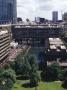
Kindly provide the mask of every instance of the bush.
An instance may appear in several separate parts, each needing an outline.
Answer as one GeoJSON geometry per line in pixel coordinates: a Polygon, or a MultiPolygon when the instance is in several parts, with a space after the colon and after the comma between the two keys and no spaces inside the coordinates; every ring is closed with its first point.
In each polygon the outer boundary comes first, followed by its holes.
{"type": "Polygon", "coordinates": [[[13,82],[10,78],[2,78],[0,84],[0,90],[11,90],[11,88],[12,88],[14,83],[13,82]]]}
{"type": "Polygon", "coordinates": [[[67,76],[64,80],[63,85],[61,85],[65,88],[67,88],[67,76]]]}
{"type": "Polygon", "coordinates": [[[2,74],[4,78],[10,78],[13,82],[14,84],[16,80],[16,77],[15,72],[11,69],[7,69],[5,70],[4,70],[3,74],[2,74]]]}
{"type": "Polygon", "coordinates": [[[63,70],[63,85],[61,85],[65,88],[67,88],[67,68],[63,70]]]}
{"type": "Polygon", "coordinates": [[[16,80],[15,72],[13,70],[9,68],[7,69],[8,68],[4,69],[4,67],[1,71],[0,69],[0,90],[11,90],[12,87],[16,80]]]}
{"type": "Polygon", "coordinates": [[[52,65],[47,67],[41,74],[42,80],[51,81],[57,80],[58,79],[58,75],[59,75],[61,69],[60,68],[58,64],[57,63],[53,63],[52,65]]]}
{"type": "Polygon", "coordinates": [[[63,70],[61,70],[61,71],[58,75],[58,79],[61,81],[65,80],[64,79],[63,74],[63,70]]]}

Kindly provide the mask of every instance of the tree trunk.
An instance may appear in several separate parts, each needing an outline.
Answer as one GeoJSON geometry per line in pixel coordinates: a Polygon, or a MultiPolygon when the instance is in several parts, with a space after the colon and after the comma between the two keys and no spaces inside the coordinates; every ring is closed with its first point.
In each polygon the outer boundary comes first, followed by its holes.
{"type": "Polygon", "coordinates": [[[37,90],[37,86],[36,85],[35,90],[37,90]]]}

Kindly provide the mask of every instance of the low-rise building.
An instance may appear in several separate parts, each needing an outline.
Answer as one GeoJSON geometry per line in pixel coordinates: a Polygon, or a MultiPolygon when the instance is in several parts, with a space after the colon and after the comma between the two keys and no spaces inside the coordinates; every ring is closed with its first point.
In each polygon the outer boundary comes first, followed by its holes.
{"type": "Polygon", "coordinates": [[[59,57],[60,60],[64,60],[65,59],[66,61],[67,55],[67,49],[63,41],[59,38],[49,38],[49,54],[51,59],[53,56],[56,61],[59,57]]]}

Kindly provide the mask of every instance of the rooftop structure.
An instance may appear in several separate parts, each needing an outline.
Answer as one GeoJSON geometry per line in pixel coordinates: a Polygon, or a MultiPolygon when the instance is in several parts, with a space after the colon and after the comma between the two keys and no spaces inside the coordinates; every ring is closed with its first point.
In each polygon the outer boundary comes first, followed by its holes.
{"type": "Polygon", "coordinates": [[[62,51],[62,49],[66,50],[66,47],[63,42],[60,38],[49,38],[50,49],[56,49],[58,52],[61,48],[62,51]]]}

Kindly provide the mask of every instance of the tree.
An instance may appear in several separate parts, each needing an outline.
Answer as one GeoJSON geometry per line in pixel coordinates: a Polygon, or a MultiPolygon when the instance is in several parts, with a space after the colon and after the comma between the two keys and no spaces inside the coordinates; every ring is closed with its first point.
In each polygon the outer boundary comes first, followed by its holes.
{"type": "Polygon", "coordinates": [[[19,55],[19,57],[18,55],[15,61],[15,70],[17,74],[24,74],[24,70],[25,72],[24,67],[24,59],[23,55],[19,55]]]}
{"type": "Polygon", "coordinates": [[[27,18],[26,21],[29,22],[31,21],[27,18]]]}
{"type": "Polygon", "coordinates": [[[18,17],[17,20],[17,22],[23,22],[22,18],[20,17],[18,17]]]}
{"type": "Polygon", "coordinates": [[[66,78],[67,76],[67,68],[63,70],[63,77],[66,78]]]}
{"type": "Polygon", "coordinates": [[[63,84],[64,88],[67,88],[67,68],[63,70],[63,84]]]}
{"type": "Polygon", "coordinates": [[[13,81],[9,78],[2,78],[0,84],[0,90],[11,90],[11,89],[13,86],[13,81]]]}
{"type": "Polygon", "coordinates": [[[67,32],[62,32],[64,33],[60,33],[62,34],[60,35],[62,39],[66,42],[67,42],[67,32]]]}
{"type": "Polygon", "coordinates": [[[14,65],[11,64],[11,66],[15,69],[16,73],[16,74],[20,75],[29,76],[29,72],[31,67],[30,66],[29,62],[28,55],[24,55],[21,53],[22,54],[18,55],[15,61],[16,62],[12,64],[14,65]]]}
{"type": "Polygon", "coordinates": [[[1,71],[0,69],[0,90],[11,90],[12,87],[16,80],[15,72],[11,69],[10,68],[8,69],[4,69],[1,71]]]}
{"type": "Polygon", "coordinates": [[[4,78],[10,78],[13,82],[14,84],[16,80],[16,76],[14,71],[10,68],[5,70],[4,71],[2,74],[4,78]]]}
{"type": "Polygon", "coordinates": [[[63,38],[67,37],[67,32],[63,32],[62,34],[61,32],[61,38],[63,38]]]}
{"type": "Polygon", "coordinates": [[[43,51],[44,52],[39,52],[39,53],[38,57],[40,61],[39,66],[40,69],[44,71],[47,66],[47,54],[45,50],[45,52],[43,51]]]}
{"type": "Polygon", "coordinates": [[[0,68],[0,79],[2,76],[3,71],[4,73],[4,68],[0,68]]]}
{"type": "Polygon", "coordinates": [[[46,70],[41,73],[42,79],[43,80],[50,81],[57,80],[58,79],[59,71],[60,73],[60,68],[58,64],[57,63],[53,63],[53,64],[47,67],[46,70]]]}
{"type": "Polygon", "coordinates": [[[30,84],[35,87],[39,86],[38,85],[39,80],[40,82],[40,77],[38,71],[33,71],[32,73],[31,71],[30,78],[30,84]]]}
{"type": "Polygon", "coordinates": [[[40,82],[40,77],[38,71],[38,67],[37,60],[35,56],[30,56],[29,59],[31,67],[30,74],[30,83],[33,87],[34,85],[36,90],[37,88],[39,80],[40,82]]]}
{"type": "Polygon", "coordinates": [[[58,75],[58,79],[61,81],[65,80],[64,79],[63,74],[64,73],[63,70],[60,70],[60,71],[58,75]]]}
{"type": "Polygon", "coordinates": [[[63,85],[64,88],[67,88],[67,76],[64,80],[63,85]]]}
{"type": "Polygon", "coordinates": [[[37,57],[36,59],[35,55],[29,55],[29,62],[31,66],[31,68],[36,69],[34,70],[38,70],[38,66],[37,57]]]}

